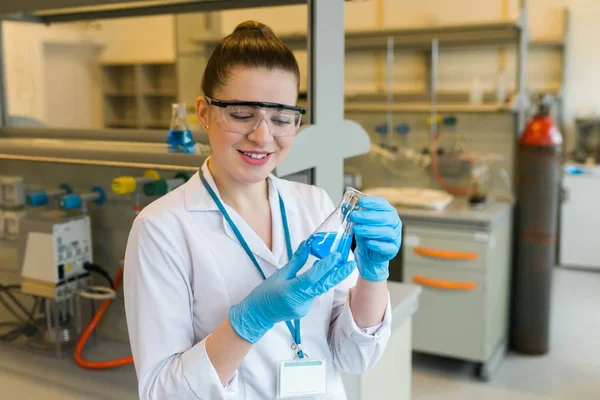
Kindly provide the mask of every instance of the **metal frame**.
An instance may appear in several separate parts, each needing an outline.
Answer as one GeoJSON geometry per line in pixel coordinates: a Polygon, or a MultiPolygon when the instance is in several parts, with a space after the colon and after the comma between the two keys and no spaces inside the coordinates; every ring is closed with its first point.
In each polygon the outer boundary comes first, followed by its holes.
{"type": "Polygon", "coordinates": [[[8,106],[6,94],[6,90],[5,69],[3,53],[4,53],[3,38],[3,22],[0,18],[0,129],[8,124],[8,106]]]}
{"type": "Polygon", "coordinates": [[[21,0],[17,3],[0,5],[0,14],[5,14],[4,19],[19,21],[46,23],[56,23],[115,18],[158,15],[165,14],[175,14],[216,11],[230,9],[235,9],[303,4],[307,1],[299,0],[203,0],[172,2],[163,2],[140,0],[128,0],[124,6],[121,1],[113,0],[52,0],[55,6],[45,4],[44,0],[21,0]]]}
{"type": "MultiPolygon", "coordinates": [[[[393,39],[395,48],[429,50],[433,39],[437,39],[443,47],[453,47],[495,45],[507,45],[517,43],[520,31],[524,26],[521,18],[507,22],[503,21],[479,24],[445,25],[437,27],[427,27],[396,29],[367,30],[356,32],[345,32],[345,50],[386,50],[389,37],[393,39]]],[[[298,34],[284,34],[279,37],[291,48],[304,48],[306,44],[306,35],[298,34]]],[[[197,44],[215,44],[221,39],[216,37],[202,37],[195,40],[197,44]]]]}

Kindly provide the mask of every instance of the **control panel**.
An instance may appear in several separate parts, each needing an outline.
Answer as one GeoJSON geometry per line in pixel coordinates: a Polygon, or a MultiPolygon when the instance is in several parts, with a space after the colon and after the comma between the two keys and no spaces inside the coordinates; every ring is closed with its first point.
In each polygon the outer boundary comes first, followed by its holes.
{"type": "Polygon", "coordinates": [[[86,288],[89,283],[89,272],[85,270],[84,265],[88,262],[93,262],[90,218],[86,215],[73,216],[67,217],[56,214],[50,217],[39,215],[27,217],[22,220],[20,225],[21,231],[19,237],[19,257],[21,268],[21,275],[23,279],[22,290],[27,293],[39,296],[60,299],[69,298],[74,290],[86,288]]]}
{"type": "Polygon", "coordinates": [[[90,222],[89,217],[76,220],[74,220],[59,224],[54,225],[53,229],[55,265],[57,266],[56,275],[56,282],[86,273],[83,267],[86,262],[92,262],[91,237],[90,222]]]}

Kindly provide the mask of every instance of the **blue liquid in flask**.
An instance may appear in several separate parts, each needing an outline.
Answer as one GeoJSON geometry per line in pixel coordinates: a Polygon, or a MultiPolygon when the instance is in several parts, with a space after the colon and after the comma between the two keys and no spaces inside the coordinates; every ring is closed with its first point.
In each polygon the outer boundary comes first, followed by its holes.
{"type": "Polygon", "coordinates": [[[169,152],[176,153],[194,153],[194,140],[192,134],[190,130],[185,130],[171,129],[168,134],[167,144],[169,152]]]}
{"type": "Polygon", "coordinates": [[[334,247],[333,251],[337,252],[341,254],[341,260],[346,261],[348,258],[352,241],[352,235],[348,234],[344,234],[338,235],[337,232],[319,232],[314,234],[307,240],[307,244],[309,247],[310,254],[317,258],[321,259],[332,253],[332,247],[334,247]],[[336,241],[337,237],[339,240],[336,241]]]}

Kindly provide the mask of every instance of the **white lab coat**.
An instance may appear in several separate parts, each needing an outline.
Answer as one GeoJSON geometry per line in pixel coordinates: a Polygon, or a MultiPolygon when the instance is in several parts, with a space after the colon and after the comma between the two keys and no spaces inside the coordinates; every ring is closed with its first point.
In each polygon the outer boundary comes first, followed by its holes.
{"type": "MultiPolygon", "coordinates": [[[[230,399],[272,399],[276,397],[277,362],[294,358],[290,333],[285,323],[279,323],[260,340],[247,355],[231,381],[224,388],[207,355],[204,341],[227,317],[229,307],[245,298],[263,280],[203,185],[197,173],[184,185],[147,206],[135,220],[127,246],[124,277],[125,304],[130,341],[139,383],[140,399],[198,399],[207,400],[230,399]]],[[[348,290],[356,283],[357,271],[352,276],[326,294],[316,299],[307,316],[302,319],[302,339],[305,351],[310,358],[327,360],[328,399],[346,399],[339,371],[360,374],[372,367],[382,354],[390,334],[391,317],[389,301],[383,323],[366,331],[357,327],[348,304],[348,290]]],[[[231,207],[224,205],[268,277],[288,261],[277,191],[281,193],[285,203],[293,250],[309,236],[335,207],[323,189],[275,178],[272,174],[268,179],[273,228],[272,251],[231,207]]],[[[207,180],[219,197],[218,191],[205,163],[202,169],[207,180]]]]}

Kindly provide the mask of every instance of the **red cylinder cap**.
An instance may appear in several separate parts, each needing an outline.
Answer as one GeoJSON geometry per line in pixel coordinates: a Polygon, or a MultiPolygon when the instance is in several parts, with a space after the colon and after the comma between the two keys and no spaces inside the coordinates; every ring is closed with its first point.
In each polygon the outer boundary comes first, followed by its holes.
{"type": "Polygon", "coordinates": [[[544,116],[536,116],[531,119],[528,124],[520,139],[520,143],[523,145],[532,146],[560,146],[563,141],[562,135],[554,124],[552,116],[546,115],[544,116]]]}

